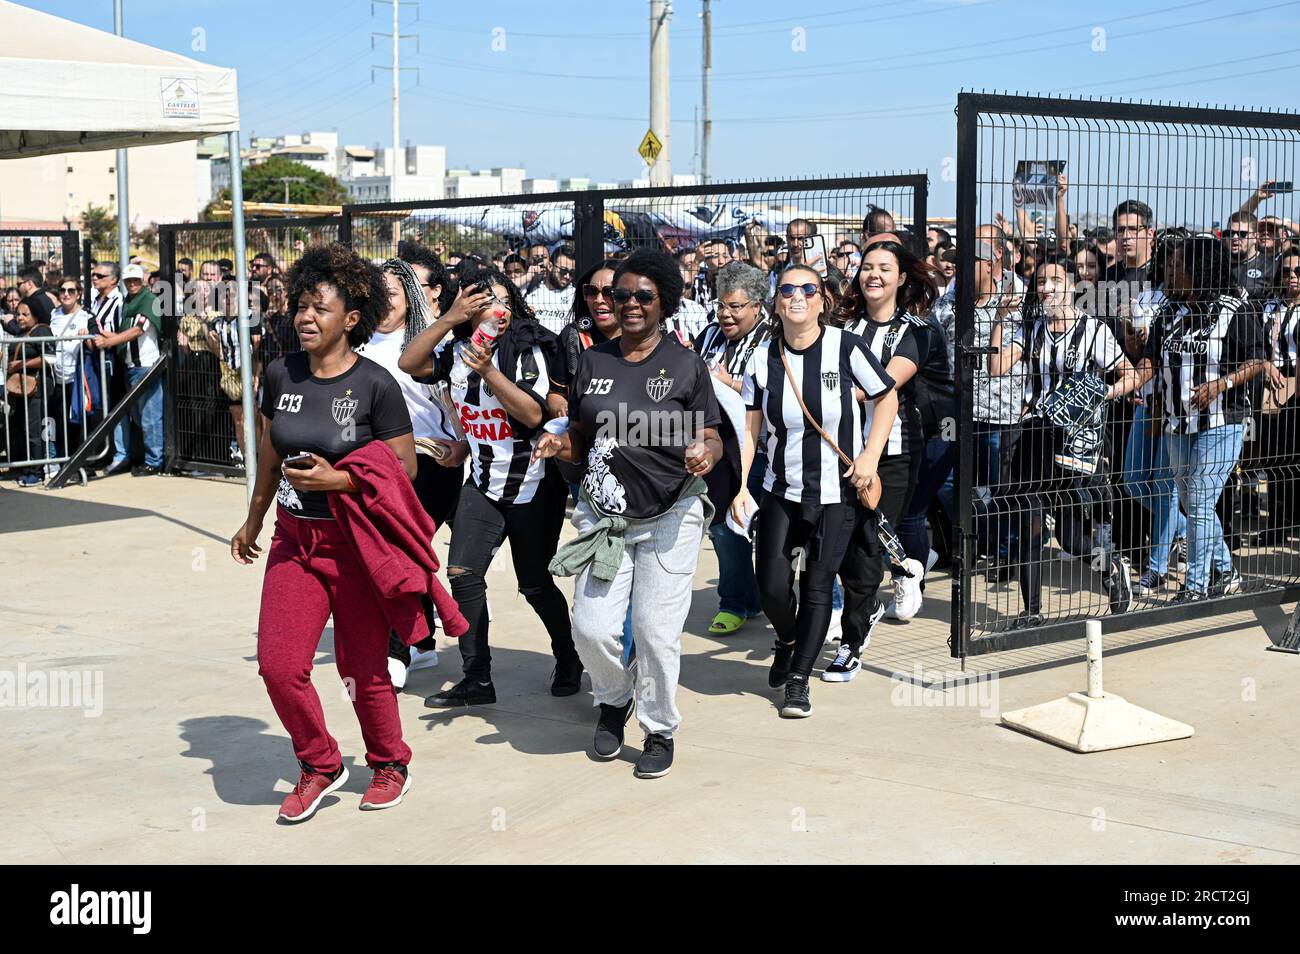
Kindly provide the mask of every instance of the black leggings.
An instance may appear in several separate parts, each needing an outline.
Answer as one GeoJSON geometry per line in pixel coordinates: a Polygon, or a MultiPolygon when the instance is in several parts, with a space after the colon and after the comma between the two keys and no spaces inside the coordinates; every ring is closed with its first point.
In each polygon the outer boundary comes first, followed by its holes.
{"type": "Polygon", "coordinates": [[[571,662],[575,656],[568,605],[548,568],[555,554],[565,514],[567,488],[555,469],[549,465],[532,501],[520,504],[505,504],[489,499],[470,481],[463,486],[455,517],[448,560],[448,574],[453,595],[470,628],[459,641],[466,674],[486,683],[490,678],[491,657],[488,642],[485,576],[499,546],[508,538],[518,588],[541,620],[550,637],[552,652],[558,661],[571,662]]]}
{"type": "MultiPolygon", "coordinates": [[[[886,557],[876,535],[874,522],[867,519],[864,510],[855,527],[840,573],[844,596],[844,607],[842,615],[842,641],[854,647],[860,647],[865,639],[868,623],[876,604],[879,587],[883,579],[886,557]]],[[[876,509],[897,530],[917,482],[922,453],[911,455],[890,455],[881,458],[877,468],[878,477],[881,483],[881,498],[876,509]]]]}
{"type": "Polygon", "coordinates": [[[756,547],[757,576],[762,608],[782,643],[795,642],[791,671],[798,676],[809,677],[826,637],[830,620],[833,580],[842,562],[857,518],[858,509],[855,504],[803,505],[767,492],[759,508],[756,547]],[[794,549],[806,550],[806,561],[800,574],[798,599],[794,591],[794,549]]]}
{"type": "Polygon", "coordinates": [[[1001,504],[1002,511],[1018,514],[1019,580],[1024,612],[1030,614],[1041,613],[1041,573],[1044,537],[1043,518],[1047,508],[1055,506],[1059,515],[1058,538],[1073,555],[1094,554],[1099,571],[1104,574],[1110,572],[1114,549],[1110,531],[1113,494],[1101,466],[1091,475],[1062,468],[1054,459],[1064,446],[1063,431],[1039,419],[1025,426],[1015,448],[1011,462],[1009,486],[1001,504]]]}

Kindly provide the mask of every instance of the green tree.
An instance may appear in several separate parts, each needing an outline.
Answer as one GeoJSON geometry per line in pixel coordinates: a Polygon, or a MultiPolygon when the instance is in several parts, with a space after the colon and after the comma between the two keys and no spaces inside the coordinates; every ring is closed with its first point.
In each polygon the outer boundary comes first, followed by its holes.
{"type": "MultiPolygon", "coordinates": [[[[244,198],[246,202],[284,203],[287,190],[289,204],[343,204],[349,200],[346,191],[336,178],[289,159],[273,156],[265,161],[245,169],[243,175],[244,198]]],[[[203,218],[208,220],[215,205],[231,202],[230,189],[219,190],[212,203],[204,210],[203,218]]]]}
{"type": "Polygon", "coordinates": [[[117,239],[117,217],[107,207],[97,206],[91,201],[80,215],[81,223],[80,230],[85,238],[90,239],[93,248],[104,248],[114,246],[117,239]]]}

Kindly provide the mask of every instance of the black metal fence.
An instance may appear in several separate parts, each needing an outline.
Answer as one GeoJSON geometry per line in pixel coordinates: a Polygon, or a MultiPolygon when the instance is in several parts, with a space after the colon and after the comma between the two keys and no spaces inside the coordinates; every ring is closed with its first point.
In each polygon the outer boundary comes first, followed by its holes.
{"type": "Polygon", "coordinates": [[[1300,115],[976,94],[962,94],[958,106],[958,293],[955,312],[960,413],[956,494],[959,530],[954,572],[952,653],[961,657],[1075,637],[1088,618],[1103,618],[1106,629],[1124,630],[1286,600],[1300,594],[1300,468],[1295,389],[1300,291],[1299,215],[1294,194],[1300,115]]]}
{"type": "MultiPolygon", "coordinates": [[[[344,206],[341,237],[361,253],[377,261],[393,255],[400,239],[417,239],[446,258],[453,254],[476,254],[486,259],[516,252],[524,259],[521,285],[536,282],[540,266],[529,258],[530,248],[572,244],[578,273],[605,256],[650,247],[688,254],[684,267],[694,275],[705,254],[763,262],[771,268],[783,252],[789,221],[801,218],[811,223],[816,235],[810,256],[823,255],[834,266],[841,243],[860,244],[864,217],[874,208],[884,209],[899,227],[925,222],[928,184],[925,173],[586,191],[344,206]]],[[[708,283],[692,281],[688,309],[702,313],[707,307],[708,283]]],[[[561,303],[538,317],[556,331],[565,323],[563,295],[556,296],[561,303]]]]}
{"type": "Polygon", "coordinates": [[[59,269],[62,273],[83,279],[80,234],[75,230],[40,230],[2,229],[0,233],[0,287],[11,288],[15,286],[19,272],[35,263],[42,263],[44,269],[59,269]]]}
{"type": "MultiPolygon", "coordinates": [[[[166,285],[162,288],[169,316],[164,330],[174,359],[168,375],[165,406],[165,443],[168,469],[243,475],[241,384],[237,352],[228,347],[237,314],[233,273],[234,241],[229,221],[159,226],[160,270],[166,285]]],[[[296,350],[283,275],[307,246],[339,239],[339,216],[314,218],[253,220],[244,223],[248,257],[270,255],[274,261],[271,273],[249,274],[255,286],[250,296],[256,380],[264,364],[285,351],[296,350]]]]}

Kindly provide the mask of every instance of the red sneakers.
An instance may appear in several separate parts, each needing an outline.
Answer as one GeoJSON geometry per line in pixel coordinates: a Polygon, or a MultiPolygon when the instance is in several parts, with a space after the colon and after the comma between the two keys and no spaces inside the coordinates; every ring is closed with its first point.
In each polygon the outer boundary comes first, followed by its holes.
{"type": "Polygon", "coordinates": [[[399,804],[405,794],[411,788],[411,779],[406,767],[395,762],[376,766],[369,788],[362,799],[359,808],[364,811],[380,810],[393,807],[399,804]]]}
{"type": "Polygon", "coordinates": [[[326,795],[342,787],[348,781],[348,773],[343,765],[332,775],[320,773],[303,763],[300,778],[292,793],[287,796],[280,807],[279,818],[288,823],[297,823],[306,821],[313,815],[326,795]]]}

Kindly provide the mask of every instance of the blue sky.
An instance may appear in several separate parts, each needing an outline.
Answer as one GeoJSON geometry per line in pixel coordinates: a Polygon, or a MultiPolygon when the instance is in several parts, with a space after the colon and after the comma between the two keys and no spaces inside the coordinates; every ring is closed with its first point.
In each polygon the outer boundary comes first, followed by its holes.
{"type": "MultiPolygon", "coordinates": [[[[933,211],[951,211],[951,186],[939,182],[943,161],[955,153],[954,97],[963,87],[1291,108],[1300,60],[1300,0],[1152,0],[1077,4],[1046,0],[912,0],[851,4],[838,0],[714,0],[714,173],[715,180],[927,169],[934,185],[933,211]]],[[[453,5],[426,0],[401,9],[402,31],[420,37],[403,45],[403,63],[420,69],[403,77],[402,139],[446,144],[449,167],[525,166],[531,175],[616,180],[644,174],[635,148],[648,125],[648,2],[635,0],[607,3],[501,2],[453,5]]],[[[369,145],[391,139],[391,75],[369,67],[391,63],[391,41],[370,34],[391,31],[391,5],[345,0],[124,0],[126,33],[134,39],[238,70],[245,131],[265,135],[337,128],[343,141],[369,145]],[[196,30],[206,48],[194,51],[196,30]]],[[[701,101],[699,0],[677,0],[672,23],[673,171],[693,172],[693,111],[701,101]]],[[[25,5],[111,31],[112,0],[23,0],[25,5]]]]}

